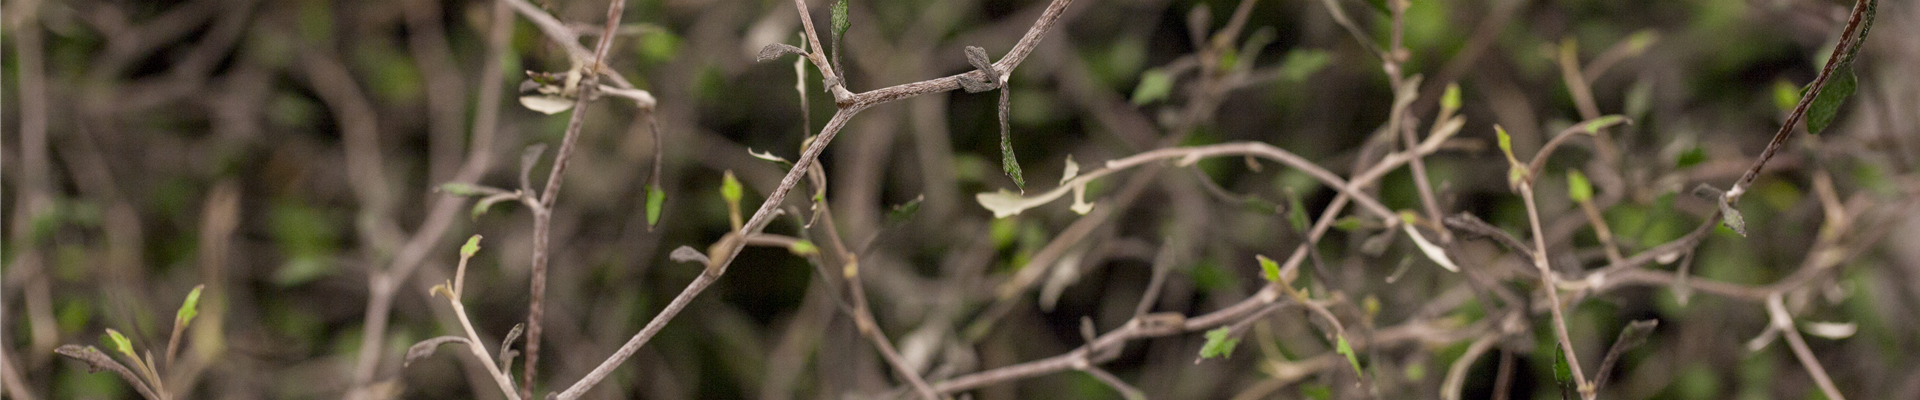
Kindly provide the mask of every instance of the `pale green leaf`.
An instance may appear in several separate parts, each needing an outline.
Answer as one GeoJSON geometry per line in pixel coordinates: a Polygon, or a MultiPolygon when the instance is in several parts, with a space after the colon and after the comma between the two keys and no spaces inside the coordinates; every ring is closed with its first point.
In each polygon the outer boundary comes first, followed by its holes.
{"type": "Polygon", "coordinates": [[[1569,195],[1571,200],[1582,203],[1590,201],[1593,196],[1593,189],[1589,181],[1585,175],[1578,170],[1569,169],[1568,174],[1569,195]]]}
{"type": "Polygon", "coordinates": [[[1200,352],[1201,359],[1209,359],[1218,357],[1225,358],[1229,358],[1235,346],[1237,346],[1239,339],[1230,337],[1231,331],[1230,327],[1222,327],[1206,332],[1207,339],[1200,352]]]}
{"type": "Polygon", "coordinates": [[[476,254],[480,247],[480,240],[482,239],[482,235],[475,234],[471,236],[467,242],[460,248],[460,254],[462,258],[469,258],[476,254]]]}
{"type": "Polygon", "coordinates": [[[661,213],[663,204],[666,196],[663,190],[657,185],[650,185],[647,190],[648,194],[646,202],[646,213],[648,224],[650,228],[658,224],[661,213]]]}
{"type": "Polygon", "coordinates": [[[135,352],[129,339],[114,329],[108,328],[106,331],[108,335],[104,339],[105,344],[128,357],[137,360],[140,358],[135,352]]]}
{"type": "Polygon", "coordinates": [[[197,315],[197,304],[205,285],[203,284],[194,287],[188,294],[184,302],[177,311],[176,315],[175,326],[180,327],[187,326],[197,315]]]}
{"type": "Polygon", "coordinates": [[[1142,105],[1166,98],[1170,94],[1173,84],[1172,75],[1161,69],[1151,69],[1141,74],[1141,80],[1132,95],[1131,102],[1136,105],[1142,105]]]}
{"type": "Polygon", "coordinates": [[[1337,336],[1336,351],[1340,354],[1344,356],[1352,367],[1356,375],[1361,375],[1362,370],[1355,353],[1347,339],[1343,336],[1337,336]]]}
{"type": "Polygon", "coordinates": [[[1263,255],[1256,255],[1256,258],[1262,269],[1264,277],[1271,282],[1278,284],[1287,284],[1287,282],[1283,282],[1281,278],[1281,272],[1278,263],[1271,259],[1263,255]]]}

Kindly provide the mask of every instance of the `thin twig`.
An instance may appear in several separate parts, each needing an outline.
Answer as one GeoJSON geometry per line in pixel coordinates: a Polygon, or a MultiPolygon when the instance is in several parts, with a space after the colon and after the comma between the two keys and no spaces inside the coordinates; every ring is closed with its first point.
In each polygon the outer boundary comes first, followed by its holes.
{"type": "Polygon", "coordinates": [[[1826,398],[1836,400],[1844,400],[1845,396],[1840,392],[1805,342],[1794,323],[1793,318],[1783,304],[1782,293],[1776,292],[1767,297],[1766,306],[1773,328],[1783,333],[1794,355],[1811,376],[1826,398]]]}
{"type": "Polygon", "coordinates": [[[1767,163],[1792,135],[1795,127],[1805,116],[1813,101],[1825,88],[1830,77],[1839,65],[1839,60],[1861,39],[1861,35],[1866,26],[1861,23],[1875,6],[1875,0],[1856,0],[1839,43],[1834,48],[1818,76],[1807,88],[1804,94],[1760,155],[1749,168],[1726,192],[1725,201],[1730,204],[1736,204],[1767,163]]]}
{"type": "MultiPolygon", "coordinates": [[[[421,226],[396,253],[384,272],[372,274],[369,281],[370,291],[364,322],[365,326],[355,364],[349,393],[357,393],[370,383],[378,366],[393,302],[400,286],[423,262],[448,230],[466,199],[450,194],[441,194],[434,202],[421,226]]],[[[514,27],[511,10],[506,2],[495,3],[485,60],[482,68],[479,95],[472,127],[472,138],[465,161],[455,175],[453,182],[473,184],[490,168],[503,84],[499,59],[504,56],[514,27]]]]}
{"type": "Polygon", "coordinates": [[[1557,283],[1558,275],[1548,264],[1538,211],[1533,194],[1532,182],[1523,179],[1518,186],[1526,207],[1533,236],[1534,251],[1532,261],[1539,271],[1542,284],[1541,289],[1546,294],[1557,338],[1576,383],[1576,387],[1584,399],[1590,400],[1594,398],[1594,389],[1587,381],[1577,357],[1575,349],[1570,337],[1558,293],[1559,289],[1557,283]]]}
{"type": "Polygon", "coordinates": [[[521,396],[530,399],[537,373],[536,368],[539,357],[543,327],[545,289],[551,248],[551,218],[563,180],[563,173],[568,165],[584,124],[586,109],[593,97],[592,92],[597,88],[606,56],[617,37],[614,33],[622,17],[626,0],[612,0],[608,6],[606,26],[595,48],[589,67],[579,71],[583,77],[562,142],[555,156],[542,193],[539,197],[539,207],[534,208],[534,226],[529,308],[523,365],[521,396]]]}

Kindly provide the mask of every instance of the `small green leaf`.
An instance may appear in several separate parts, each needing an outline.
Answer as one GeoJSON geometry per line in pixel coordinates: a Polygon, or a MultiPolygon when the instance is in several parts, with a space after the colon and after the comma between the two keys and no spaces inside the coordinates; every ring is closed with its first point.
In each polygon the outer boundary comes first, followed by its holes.
{"type": "Polygon", "coordinates": [[[792,254],[803,257],[818,254],[819,248],[811,242],[806,240],[799,240],[789,246],[789,250],[792,254]]]}
{"type": "Polygon", "coordinates": [[[1807,112],[1807,129],[1810,134],[1820,134],[1831,125],[1841,106],[1857,90],[1857,79],[1850,63],[1843,63],[1836,68],[1827,85],[1814,98],[1807,112]]]}
{"type": "Polygon", "coordinates": [[[480,240],[482,239],[482,235],[475,234],[471,236],[467,242],[460,248],[460,254],[462,258],[469,258],[476,254],[480,247],[480,240]]]}
{"type": "Polygon", "coordinates": [[[741,184],[730,170],[724,172],[722,185],[720,190],[724,200],[731,206],[738,204],[743,196],[743,189],[741,184]]]}
{"type": "Polygon", "coordinates": [[[648,194],[646,204],[646,211],[648,224],[650,228],[657,225],[666,196],[663,190],[657,185],[650,185],[648,188],[648,194]]]}
{"type": "Polygon", "coordinates": [[[1593,195],[1593,190],[1590,183],[1584,174],[1577,170],[1570,169],[1568,172],[1569,196],[1573,201],[1582,203],[1590,201],[1593,195]]]}
{"type": "Polygon", "coordinates": [[[1722,222],[1736,233],[1743,237],[1748,236],[1745,227],[1744,218],[1738,209],[1734,208],[1723,199],[1716,200],[1722,212],[1722,222]]]}
{"type": "Polygon", "coordinates": [[[110,328],[106,329],[108,336],[104,337],[103,343],[130,358],[137,360],[141,358],[135,352],[129,339],[114,329],[110,328]]]}
{"type": "Polygon", "coordinates": [[[1299,82],[1304,81],[1331,63],[1333,57],[1326,51],[1314,49],[1297,49],[1288,52],[1279,67],[1281,76],[1288,81],[1299,82]]]}
{"type": "Polygon", "coordinates": [[[1336,351],[1347,359],[1352,367],[1356,375],[1362,375],[1361,367],[1354,352],[1346,338],[1343,336],[1336,336],[1336,351]]]}
{"type": "Polygon", "coordinates": [[[1309,219],[1303,202],[1300,196],[1294,195],[1290,189],[1284,192],[1290,204],[1287,217],[1290,224],[1297,233],[1307,233],[1309,230],[1309,219]]]}
{"type": "MultiPolygon", "coordinates": [[[[1010,136],[1003,130],[1001,142],[1001,147],[1003,154],[1003,170],[1016,184],[1016,186],[1024,190],[1024,180],[1022,176],[1022,170],[1018,162],[1011,144],[1010,136]]],[[[1004,114],[1001,120],[1005,120],[1004,114]]]]}
{"type": "Polygon", "coordinates": [[[1346,216],[1335,221],[1333,227],[1344,232],[1355,232],[1367,226],[1366,222],[1362,217],[1354,216],[1346,216]]]}
{"type": "Polygon", "coordinates": [[[846,0],[839,0],[832,6],[831,15],[831,29],[836,42],[841,38],[850,27],[850,22],[848,16],[848,5],[846,0]]]}
{"type": "Polygon", "coordinates": [[[1280,269],[1278,263],[1271,259],[1263,255],[1256,255],[1256,258],[1262,269],[1264,277],[1271,282],[1278,284],[1288,284],[1281,280],[1280,269]]]}
{"type": "Polygon", "coordinates": [[[1572,374],[1565,356],[1565,347],[1555,346],[1556,351],[1555,353],[1554,374],[1556,381],[1563,386],[1567,386],[1572,379],[1572,374]]]}
{"type": "Polygon", "coordinates": [[[181,327],[187,326],[197,315],[197,304],[205,284],[195,286],[190,292],[176,314],[175,325],[181,327]]]}
{"type": "Polygon", "coordinates": [[[1151,69],[1141,74],[1141,80],[1132,95],[1131,102],[1136,105],[1143,105],[1166,98],[1171,91],[1173,84],[1173,79],[1166,71],[1159,69],[1151,69]]]}
{"type": "Polygon", "coordinates": [[[1453,84],[1449,84],[1443,94],[1441,101],[1441,106],[1444,113],[1449,113],[1454,110],[1458,110],[1462,104],[1460,88],[1457,83],[1453,84]]]}
{"type": "Polygon", "coordinates": [[[1676,169],[1685,169],[1701,163],[1707,159],[1703,148],[1699,147],[1694,147],[1680,153],[1676,158],[1676,169]]]}
{"type": "Polygon", "coordinates": [[[915,198],[905,203],[893,206],[889,210],[886,218],[889,224],[898,224],[903,223],[908,220],[917,213],[924,199],[924,195],[915,198]]]}
{"type": "Polygon", "coordinates": [[[1782,79],[1775,82],[1772,88],[1775,106],[1783,113],[1790,113],[1797,105],[1803,94],[1800,88],[1797,88],[1786,80],[1782,79]]]}
{"type": "Polygon", "coordinates": [[[458,182],[449,182],[438,186],[437,190],[456,196],[471,196],[480,194],[479,188],[471,184],[458,182]]]}
{"type": "Polygon", "coordinates": [[[1621,115],[1607,115],[1588,120],[1581,123],[1581,127],[1584,132],[1589,135],[1597,135],[1599,130],[1624,123],[1631,123],[1626,117],[1621,115]]]}
{"type": "Polygon", "coordinates": [[[1240,339],[1231,337],[1231,327],[1222,327],[1206,332],[1207,339],[1200,352],[1201,359],[1209,359],[1217,357],[1228,358],[1240,339]]]}
{"type": "Polygon", "coordinates": [[[1517,160],[1514,155],[1512,149],[1511,137],[1502,126],[1495,124],[1498,147],[1509,160],[1514,160],[1517,164],[1517,160]]]}

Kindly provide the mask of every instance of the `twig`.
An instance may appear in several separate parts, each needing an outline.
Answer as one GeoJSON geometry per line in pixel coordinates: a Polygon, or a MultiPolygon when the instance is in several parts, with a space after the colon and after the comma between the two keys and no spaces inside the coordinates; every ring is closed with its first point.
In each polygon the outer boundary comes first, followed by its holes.
{"type": "MultiPolygon", "coordinates": [[[[384,272],[374,273],[369,279],[370,293],[364,321],[365,328],[357,355],[349,393],[357,393],[371,381],[378,366],[393,302],[400,284],[412,275],[448,230],[465,201],[462,197],[443,193],[434,202],[420,228],[400,247],[384,272]]],[[[508,4],[503,1],[494,5],[485,60],[482,68],[479,95],[472,127],[472,139],[465,161],[455,175],[453,182],[472,184],[477,181],[491,166],[503,82],[499,78],[502,68],[497,60],[504,56],[513,30],[512,14],[508,4]]]]}
{"type": "Polygon", "coordinates": [[[1542,284],[1541,289],[1547,296],[1557,338],[1576,383],[1576,387],[1584,399],[1592,400],[1596,394],[1583,373],[1570,337],[1558,293],[1559,289],[1557,284],[1558,274],[1549,266],[1537,208],[1534,198],[1532,184],[1529,180],[1522,179],[1518,187],[1526,207],[1533,236],[1534,251],[1532,261],[1539,271],[1542,284]]]}
{"type": "Polygon", "coordinates": [[[1818,360],[1812,353],[1794,324],[1792,315],[1785,308],[1782,298],[1782,293],[1777,291],[1767,296],[1766,305],[1772,327],[1783,333],[1793,353],[1828,399],[1839,400],[1844,400],[1845,396],[1840,392],[1818,360]]]}
{"type": "Polygon", "coordinates": [[[609,4],[604,32],[599,39],[588,68],[582,70],[581,92],[577,94],[568,125],[554,159],[537,207],[533,208],[534,224],[529,308],[523,365],[521,397],[530,398],[537,373],[536,368],[539,357],[543,327],[545,287],[549,260],[552,212],[563,181],[563,173],[568,165],[584,124],[586,112],[602,73],[602,66],[613,41],[618,37],[614,34],[622,17],[626,0],[612,0],[609,4]]]}
{"type": "MultiPolygon", "coordinates": [[[[748,236],[761,232],[770,221],[776,209],[824,149],[852,116],[870,106],[923,94],[955,90],[960,88],[956,75],[888,87],[858,94],[837,102],[839,109],[774,190],[742,228],[740,232],[748,236]]],[[[710,250],[710,262],[705,272],[698,276],[638,333],[584,377],[558,396],[562,400],[573,400],[602,380],[643,345],[691,301],[722,275],[745,243],[737,240],[723,240],[710,250]]],[[[1040,18],[1006,56],[994,64],[998,70],[1010,71],[1020,63],[1059,17],[1071,0],[1053,0],[1040,18]]],[[[811,43],[818,43],[803,0],[796,1],[811,43]]],[[[815,66],[832,82],[831,68],[821,59],[814,59],[815,66]]],[[[809,59],[819,54],[819,46],[815,45],[809,59]]],[[[979,74],[975,71],[965,74],[979,74]]]]}
{"type": "Polygon", "coordinates": [[[1805,116],[1813,101],[1827,85],[1827,81],[1839,65],[1842,57],[1861,40],[1861,34],[1865,27],[1862,23],[1874,6],[1875,0],[1856,0],[1849,17],[1848,23],[1839,42],[1835,47],[1817,77],[1807,88],[1804,94],[1760,155],[1751,166],[1726,192],[1725,201],[1729,204],[1736,204],[1767,163],[1792,135],[1795,127],[1805,116]]]}

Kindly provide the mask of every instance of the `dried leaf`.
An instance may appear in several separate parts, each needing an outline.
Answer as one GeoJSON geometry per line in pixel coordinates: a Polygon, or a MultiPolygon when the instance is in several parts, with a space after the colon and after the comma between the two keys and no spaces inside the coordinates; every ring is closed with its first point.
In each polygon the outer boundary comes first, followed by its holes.
{"type": "Polygon", "coordinates": [[[574,106],[575,101],[561,96],[540,94],[542,95],[529,95],[520,97],[520,101],[523,106],[534,111],[549,115],[555,114],[569,110],[574,106]]]}
{"type": "Polygon", "coordinates": [[[1401,225],[1406,232],[1413,240],[1417,247],[1429,258],[1447,270],[1453,272],[1459,272],[1459,268],[1452,262],[1443,249],[1428,240],[1411,224],[1402,223],[1401,225]]]}
{"type": "Polygon", "coordinates": [[[403,362],[403,367],[408,366],[417,360],[431,356],[437,349],[437,347],[443,344],[456,342],[471,345],[466,338],[457,336],[440,336],[421,341],[409,347],[405,355],[403,362]]]}
{"type": "Polygon", "coordinates": [[[782,43],[770,43],[761,49],[756,57],[756,62],[763,62],[779,58],[791,54],[798,54],[804,56],[805,52],[798,47],[782,43]]]}
{"type": "Polygon", "coordinates": [[[706,254],[688,246],[683,245],[670,252],[670,259],[677,262],[693,262],[702,264],[706,264],[710,263],[710,259],[706,254]]]}

